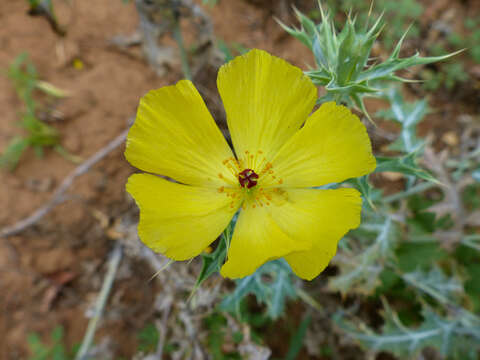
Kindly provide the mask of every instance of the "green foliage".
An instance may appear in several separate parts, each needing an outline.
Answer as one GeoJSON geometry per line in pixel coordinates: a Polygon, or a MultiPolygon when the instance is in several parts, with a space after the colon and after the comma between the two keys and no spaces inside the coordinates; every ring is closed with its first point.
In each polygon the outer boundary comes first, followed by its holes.
{"type": "Polygon", "coordinates": [[[449,44],[455,47],[465,48],[476,63],[480,64],[480,17],[475,18],[466,18],[464,21],[464,26],[465,34],[460,34],[453,32],[449,34],[448,40],[449,44]]]}
{"type": "Polygon", "coordinates": [[[54,9],[53,5],[52,0],[27,0],[30,6],[30,9],[33,10],[37,10],[40,8],[46,9],[46,10],[52,14],[54,14],[54,9]]]}
{"type": "MultiPolygon", "coordinates": [[[[339,273],[328,278],[328,289],[346,295],[383,301],[383,327],[370,328],[355,315],[355,309],[340,310],[335,318],[338,325],[368,352],[388,351],[403,359],[416,357],[425,347],[432,347],[447,359],[477,359],[480,349],[480,318],[473,312],[480,311],[480,288],[477,280],[480,276],[480,236],[469,228],[458,235],[457,243],[447,248],[440,236],[458,231],[455,215],[439,211],[448,199],[446,185],[436,179],[453,179],[455,188],[461,182],[471,185],[462,187],[466,213],[479,208],[478,195],[480,184],[480,152],[476,149],[456,157],[452,156],[442,164],[448,172],[447,176],[433,166],[428,166],[427,142],[419,136],[417,129],[430,110],[426,99],[411,102],[404,99],[398,85],[407,80],[397,77],[397,72],[418,65],[432,64],[455,55],[443,55],[446,48],[439,48],[435,57],[420,57],[418,53],[409,57],[399,57],[407,33],[405,19],[415,20],[423,9],[415,0],[379,0],[376,6],[385,11],[384,15],[372,13],[347,18],[337,32],[335,20],[320,7],[319,11],[310,13],[319,23],[297,11],[300,29],[281,26],[311,50],[315,59],[315,68],[305,72],[315,84],[323,87],[326,93],[318,102],[330,100],[356,107],[366,114],[364,98],[368,96],[387,100],[389,107],[375,115],[397,124],[398,134],[384,147],[385,153],[377,155],[377,174],[392,172],[403,174],[403,182],[396,183],[403,188],[385,197],[384,189],[376,186],[379,176],[350,179],[344,183],[359,189],[364,199],[361,225],[339,242],[339,249],[333,261],[339,273]],[[372,50],[376,41],[384,49],[393,48],[386,60],[372,62],[372,50]],[[386,38],[401,39],[395,44],[386,38]]],[[[284,260],[275,260],[264,265],[250,276],[236,281],[235,290],[224,298],[220,306],[221,310],[232,312],[256,330],[282,315],[286,301],[302,294],[292,281],[291,271],[284,260]],[[265,312],[250,312],[249,295],[254,295],[258,303],[265,305],[265,312]]],[[[291,340],[287,358],[293,359],[299,354],[310,318],[306,315],[291,340]]],[[[451,86],[465,79],[462,66],[447,64],[445,78],[441,81],[451,86]]],[[[204,260],[204,273],[217,271],[225,256],[219,252],[204,260]]],[[[334,5],[364,7],[369,3],[344,0],[334,5]]],[[[227,59],[233,56],[229,47],[222,46],[227,59]]],[[[418,29],[413,25],[409,30],[414,34],[418,29]]],[[[343,184],[330,184],[325,187],[335,187],[343,184]]]]}
{"type": "MultiPolygon", "coordinates": [[[[430,46],[429,51],[433,54],[445,53],[445,48],[462,48],[466,50],[465,55],[470,57],[475,63],[480,64],[480,18],[466,18],[464,22],[464,27],[461,34],[454,31],[450,32],[445,40],[434,44],[430,46]]],[[[447,62],[435,71],[431,70],[425,70],[422,77],[424,78],[425,82],[423,86],[425,90],[436,90],[443,86],[448,90],[453,90],[458,84],[467,83],[469,79],[469,76],[465,69],[465,61],[457,61],[453,62],[447,62]]]]}
{"type": "Polygon", "coordinates": [[[303,341],[306,335],[306,332],[311,321],[311,317],[308,313],[302,320],[302,321],[293,335],[290,340],[289,349],[285,357],[285,360],[293,360],[297,359],[297,357],[303,346],[303,341]]]}
{"type": "Polygon", "coordinates": [[[52,147],[67,158],[75,162],[80,159],[68,154],[59,144],[60,138],[59,134],[57,130],[36,117],[36,112],[38,105],[34,97],[34,93],[37,89],[51,97],[63,97],[68,94],[50,84],[39,80],[36,70],[33,64],[29,59],[27,53],[21,53],[14,61],[8,69],[8,76],[12,82],[19,98],[24,102],[25,109],[21,116],[20,126],[25,129],[27,133],[25,137],[19,136],[12,139],[7,147],[0,156],[0,166],[12,170],[14,170],[24,152],[29,148],[33,148],[38,156],[42,156],[44,147],[52,147]]]}
{"type": "Polygon", "coordinates": [[[471,301],[473,310],[477,313],[480,313],[480,283],[478,280],[480,277],[480,234],[466,236],[462,241],[462,245],[457,248],[455,252],[456,261],[464,265],[465,277],[464,285],[465,291],[471,301]]]}
{"type": "Polygon", "coordinates": [[[211,253],[202,253],[202,268],[197,278],[195,286],[192,293],[207,279],[214,274],[219,272],[221,267],[223,264],[226,257],[227,251],[232,237],[235,221],[234,219],[225,230],[222,235],[215,250],[211,253]]]}
{"type": "Polygon", "coordinates": [[[411,36],[418,36],[420,32],[419,28],[415,23],[422,13],[423,9],[422,4],[415,0],[376,0],[373,4],[369,1],[345,0],[327,0],[326,2],[334,14],[341,13],[339,12],[357,14],[358,23],[362,25],[367,24],[371,16],[378,17],[382,14],[382,25],[388,26],[388,30],[381,33],[379,37],[382,46],[389,50],[393,48],[397,39],[402,36],[409,24],[411,24],[409,32],[411,36]]]}
{"type": "Polygon", "coordinates": [[[395,122],[401,125],[400,135],[397,140],[390,145],[390,149],[403,152],[404,153],[412,153],[418,151],[423,145],[425,141],[418,139],[415,129],[429,111],[428,105],[426,100],[421,100],[410,103],[405,102],[398,88],[392,87],[385,92],[385,98],[389,101],[390,107],[387,111],[379,111],[376,115],[395,122]]]}
{"type": "Polygon", "coordinates": [[[306,45],[314,53],[317,68],[306,73],[316,85],[323,86],[327,94],[318,100],[321,102],[334,100],[338,103],[344,103],[351,107],[356,107],[369,117],[364,104],[364,97],[381,97],[383,84],[390,82],[407,81],[395,75],[397,71],[417,65],[425,65],[447,59],[457,53],[452,53],[447,55],[432,57],[422,57],[417,53],[411,57],[400,58],[400,51],[407,32],[403,34],[389,57],[383,62],[373,64],[369,62],[373,45],[378,38],[381,30],[381,16],[379,16],[369,28],[359,29],[356,23],[356,19],[349,16],[346,23],[341,31],[337,32],[331,16],[320,7],[321,15],[321,21],[318,25],[297,10],[297,16],[301,25],[301,29],[293,28],[280,24],[286,31],[306,45]]]}
{"type": "MultiPolygon", "coordinates": [[[[427,266],[428,262],[424,259],[422,259],[423,267],[428,270],[422,270],[418,269],[414,271],[403,274],[402,279],[408,284],[419,289],[421,291],[435,299],[443,303],[450,303],[459,300],[464,290],[462,282],[457,276],[448,276],[437,266],[427,266]]],[[[425,257],[431,260],[432,262],[435,256],[441,256],[437,251],[436,255],[432,256],[429,254],[425,257]]]]}
{"type": "MultiPolygon", "coordinates": [[[[276,260],[265,264],[252,275],[236,280],[236,287],[233,293],[227,296],[219,306],[222,310],[240,314],[241,312],[242,301],[250,294],[254,294],[258,302],[267,306],[266,316],[273,319],[278,318],[284,311],[287,299],[296,297],[296,290],[293,284],[291,270],[288,264],[283,260],[276,260]]],[[[231,240],[235,223],[235,218],[224,232],[217,245],[216,249],[212,252],[208,254],[204,253],[202,255],[203,264],[194,289],[192,293],[208,278],[219,271],[224,262],[231,240]]]]}
{"type": "MultiPolygon", "coordinates": [[[[385,196],[365,177],[346,181],[361,192],[365,201],[361,225],[339,243],[339,251],[333,262],[339,266],[340,272],[337,276],[329,278],[329,289],[346,294],[356,293],[369,296],[381,297],[404,302],[397,314],[386,305],[385,324],[380,331],[374,331],[363,324],[355,326],[340,316],[338,320],[341,327],[369,351],[390,351],[402,358],[411,358],[426,346],[435,347],[439,352],[452,358],[473,358],[477,353],[476,343],[478,334],[478,318],[469,311],[467,306],[478,308],[476,299],[480,291],[473,279],[478,277],[478,267],[473,263],[453,260],[435,237],[436,232],[448,229],[454,224],[448,215],[439,218],[429,208],[442,199],[432,200],[422,194],[427,190],[441,186],[435,176],[419,166],[426,141],[418,137],[417,128],[429,110],[426,100],[406,102],[398,87],[384,86],[390,82],[398,80],[389,67],[403,61],[407,66],[410,60],[397,58],[403,37],[387,61],[370,67],[360,54],[371,46],[369,42],[376,34],[377,22],[364,32],[356,32],[355,21],[350,19],[340,34],[335,34],[332,25],[324,25],[329,18],[322,12],[320,26],[308,21],[303,14],[299,14],[302,29],[289,31],[311,48],[315,55],[319,69],[307,72],[317,84],[326,86],[327,96],[320,101],[328,99],[332,81],[351,81],[338,86],[343,91],[346,85],[354,88],[352,81],[358,83],[373,76],[372,83],[382,87],[381,91],[371,92],[364,88],[357,92],[362,95],[370,94],[388,100],[389,108],[379,112],[375,115],[394,122],[399,126],[398,136],[387,148],[396,155],[377,156],[377,173],[388,172],[397,172],[405,175],[405,189],[393,195],[385,196]],[[355,48],[356,58],[347,53],[349,47],[355,48]],[[350,68],[338,65],[353,61],[350,68]],[[353,75],[349,79],[342,76],[342,72],[353,75]],[[316,44],[314,38],[323,40],[316,44]]],[[[446,166],[454,170],[453,177],[457,180],[469,173],[475,174],[477,152],[472,152],[469,157],[448,162],[446,166]]],[[[461,243],[480,252],[480,243],[474,238],[466,236],[461,243]]],[[[344,95],[356,97],[355,90],[332,99],[348,103],[344,95]]],[[[471,194],[476,191],[475,186],[466,188],[465,192],[471,194]]],[[[368,81],[361,85],[370,86],[368,81]]]]}
{"type": "Polygon", "coordinates": [[[67,351],[63,343],[63,329],[61,326],[57,326],[52,330],[50,338],[50,344],[44,344],[41,340],[38,334],[34,333],[29,334],[27,339],[28,345],[32,355],[29,359],[32,360],[69,360],[74,358],[74,351],[67,351]]]}
{"type": "MultiPolygon", "coordinates": [[[[225,317],[218,313],[214,313],[206,318],[205,322],[208,329],[208,335],[207,342],[210,354],[214,360],[240,360],[241,356],[237,352],[225,353],[223,347],[226,341],[228,331],[227,322],[225,317]]],[[[231,340],[235,343],[238,343],[242,341],[243,337],[241,333],[234,333],[231,340]]]]}
{"type": "Polygon", "coordinates": [[[202,0],[202,3],[207,5],[214,6],[218,3],[218,0],[202,0]]]}
{"type": "Polygon", "coordinates": [[[337,257],[337,263],[341,265],[341,274],[330,279],[329,285],[331,289],[339,291],[343,294],[355,291],[360,293],[369,294],[379,285],[379,276],[384,268],[384,264],[392,258],[395,242],[398,238],[398,225],[389,217],[385,218],[376,212],[369,210],[363,212],[368,214],[361,224],[359,228],[353,232],[353,236],[357,235],[359,240],[355,241],[341,242],[340,245],[342,252],[337,257]]]}
{"type": "Polygon", "coordinates": [[[240,314],[240,306],[243,299],[250,294],[255,295],[258,303],[266,305],[266,315],[272,319],[276,319],[284,313],[286,300],[296,298],[296,291],[292,279],[292,273],[290,268],[284,260],[277,260],[266,263],[253,274],[242,279],[236,280],[236,286],[235,290],[224,298],[220,305],[222,310],[240,314]]]}
{"type": "Polygon", "coordinates": [[[224,41],[222,40],[218,40],[217,42],[217,46],[220,51],[224,56],[224,61],[225,63],[231,61],[236,56],[241,55],[247,52],[248,52],[249,49],[238,43],[234,43],[228,44],[224,41]]]}
{"type": "Polygon", "coordinates": [[[466,82],[469,78],[469,74],[465,71],[463,63],[447,63],[443,65],[440,71],[436,71],[428,70],[423,71],[423,75],[425,82],[423,86],[425,90],[436,90],[443,86],[448,90],[452,90],[457,84],[466,82]]]}
{"type": "Polygon", "coordinates": [[[401,157],[383,157],[377,156],[377,165],[376,172],[396,172],[411,176],[415,176],[421,179],[434,182],[438,182],[432,175],[423,169],[418,166],[417,161],[418,155],[415,151],[409,154],[401,157]]]}
{"type": "Polygon", "coordinates": [[[424,348],[428,346],[435,348],[444,356],[449,356],[449,358],[462,360],[470,359],[474,360],[478,358],[478,351],[480,351],[480,323],[477,319],[473,319],[465,314],[459,314],[452,318],[446,318],[438,315],[428,307],[424,307],[422,323],[414,328],[406,327],[401,321],[396,313],[385,303],[384,325],[380,334],[369,328],[364,324],[356,325],[347,321],[341,315],[337,315],[336,322],[346,333],[370,351],[387,351],[396,355],[400,358],[412,358],[424,348]]]}
{"type": "MultiPolygon", "coordinates": [[[[477,180],[477,182],[473,184],[466,186],[462,194],[462,198],[463,202],[468,209],[472,210],[476,210],[480,208],[480,181],[477,180]]],[[[475,171],[472,173],[472,177],[475,179],[477,175],[476,176],[475,171]]]]}
{"type": "Polygon", "coordinates": [[[154,324],[148,324],[143,328],[142,328],[138,335],[138,350],[146,353],[155,352],[159,341],[159,332],[154,324]]]}
{"type": "MultiPolygon", "coordinates": [[[[379,36],[379,45],[388,50],[392,49],[397,39],[401,38],[408,25],[410,37],[419,38],[421,30],[417,24],[418,19],[422,14],[424,10],[420,0],[377,0],[373,3],[367,1],[345,0],[327,0],[326,2],[333,13],[356,13],[357,23],[360,27],[367,26],[371,17],[382,17],[380,26],[384,26],[389,31],[383,31],[379,36]]],[[[450,30],[445,40],[441,38],[432,43],[425,43],[425,51],[435,56],[447,53],[447,49],[466,49],[466,53],[475,63],[480,63],[480,18],[466,18],[461,33],[450,30]]],[[[468,81],[468,75],[465,69],[465,61],[458,61],[452,62],[446,62],[430,69],[423,69],[421,77],[424,81],[423,88],[427,91],[437,90],[442,87],[452,91],[457,85],[468,81]]]]}
{"type": "Polygon", "coordinates": [[[404,243],[398,248],[397,252],[399,268],[404,271],[412,271],[419,267],[429,267],[433,263],[445,257],[445,252],[435,243],[404,243]]]}

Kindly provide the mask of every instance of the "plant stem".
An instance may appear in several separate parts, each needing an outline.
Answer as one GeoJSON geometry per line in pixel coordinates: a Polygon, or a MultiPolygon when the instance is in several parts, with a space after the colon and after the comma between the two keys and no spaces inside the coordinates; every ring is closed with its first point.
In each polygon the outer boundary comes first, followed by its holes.
{"type": "Polygon", "coordinates": [[[106,275],[98,298],[95,305],[94,315],[90,320],[88,324],[87,330],[79,350],[74,360],[86,360],[89,358],[88,353],[90,347],[93,341],[98,322],[103,312],[104,307],[109,294],[120,262],[122,257],[122,246],[118,241],[111,254],[106,275]]]}
{"type": "Polygon", "coordinates": [[[323,307],[311,296],[305,291],[303,289],[299,288],[297,288],[297,294],[301,300],[302,300],[309,305],[318,311],[321,312],[323,311],[323,307]]]}
{"type": "Polygon", "coordinates": [[[405,191],[396,193],[392,195],[384,197],[383,200],[384,203],[390,203],[397,200],[410,196],[417,193],[422,192],[434,187],[438,186],[437,184],[430,182],[423,182],[416,185],[405,191]]]}
{"type": "Polygon", "coordinates": [[[173,31],[173,37],[174,39],[177,43],[180,53],[180,54],[182,69],[184,75],[187,80],[192,80],[191,72],[189,67],[187,53],[184,45],[183,38],[180,25],[179,17],[177,16],[176,15],[173,31]]]}

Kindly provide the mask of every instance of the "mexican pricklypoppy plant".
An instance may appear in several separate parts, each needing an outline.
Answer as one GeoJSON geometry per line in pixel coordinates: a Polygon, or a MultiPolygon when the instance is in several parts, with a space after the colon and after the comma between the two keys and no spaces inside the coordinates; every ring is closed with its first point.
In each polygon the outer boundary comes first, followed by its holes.
{"type": "Polygon", "coordinates": [[[135,199],[140,209],[139,236],[146,245],[174,260],[186,260],[198,255],[220,235],[239,210],[238,218],[225,263],[221,269],[222,276],[237,278],[251,274],[266,261],[284,257],[299,277],[310,280],[322,271],[334,255],[340,238],[360,223],[361,199],[359,192],[349,188],[326,190],[316,188],[373,172],[376,164],[365,127],[348,109],[329,101],[311,114],[317,99],[317,89],[309,78],[298,68],[263,51],[253,50],[220,67],[217,81],[218,87],[227,115],[227,121],[233,145],[233,152],[212,118],[201,97],[191,82],[184,80],[174,85],[151,91],[141,99],[136,120],[128,135],[125,155],[129,162],[143,171],[168,177],[175,182],[150,174],[134,174],[128,179],[127,190],[135,199]]]}

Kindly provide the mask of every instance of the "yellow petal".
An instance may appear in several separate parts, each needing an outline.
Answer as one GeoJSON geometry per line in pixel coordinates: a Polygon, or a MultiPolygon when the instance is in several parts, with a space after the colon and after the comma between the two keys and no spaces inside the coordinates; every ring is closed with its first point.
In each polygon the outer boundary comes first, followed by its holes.
{"type": "Polygon", "coordinates": [[[128,134],[125,156],[130,163],[142,170],[167,176],[185,184],[210,187],[217,187],[225,182],[217,176],[220,172],[232,182],[238,182],[222,163],[226,159],[232,157],[232,153],[226,141],[215,123],[198,92],[190,81],[182,80],[174,86],[169,86],[151,91],[141,99],[135,122],[128,134]]]}
{"type": "Polygon", "coordinates": [[[304,279],[310,280],[319,275],[324,269],[335,254],[338,241],[350,230],[358,227],[360,223],[361,201],[360,193],[354,189],[347,189],[344,188],[335,190],[325,190],[303,189],[289,191],[298,203],[298,208],[303,210],[305,214],[309,214],[312,222],[303,235],[311,238],[313,242],[313,247],[309,250],[290,253],[285,258],[296,275],[304,279]]]}
{"type": "Polygon", "coordinates": [[[250,204],[246,209],[241,211],[236,225],[228,253],[228,259],[221,269],[222,276],[232,278],[239,278],[247,276],[253,273],[259,267],[267,261],[279,258],[293,251],[305,250],[311,248],[311,244],[304,241],[298,241],[290,236],[280,224],[281,221],[288,219],[288,209],[292,207],[288,203],[278,207],[273,205],[261,207],[257,206],[253,209],[250,204]]]}
{"type": "Polygon", "coordinates": [[[317,95],[317,90],[309,78],[304,75],[302,70],[277,57],[272,56],[266,52],[254,49],[242,56],[238,57],[220,68],[217,80],[217,85],[226,111],[228,125],[237,157],[241,160],[245,157],[245,151],[255,155],[260,149],[269,158],[298,130],[314,107],[317,95]]]}
{"type": "Polygon", "coordinates": [[[305,124],[281,149],[272,162],[276,178],[280,178],[284,187],[311,187],[323,185],[365,175],[375,170],[376,162],[372,152],[370,140],[365,127],[358,118],[349,111],[346,107],[337,105],[333,101],[324,104],[313,114],[309,117],[305,124]]]}
{"type": "Polygon", "coordinates": [[[174,260],[184,260],[189,259],[199,254],[219,236],[229,223],[239,205],[239,200],[233,200],[224,193],[219,193],[216,189],[195,187],[171,182],[151,174],[135,174],[129,177],[126,187],[128,192],[132,195],[140,209],[140,219],[138,229],[140,239],[150,248],[174,260]]]}

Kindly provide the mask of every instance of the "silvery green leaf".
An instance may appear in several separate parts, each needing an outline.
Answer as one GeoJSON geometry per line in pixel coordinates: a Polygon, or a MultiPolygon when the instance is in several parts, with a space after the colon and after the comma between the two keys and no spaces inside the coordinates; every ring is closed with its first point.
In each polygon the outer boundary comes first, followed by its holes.
{"type": "MultiPolygon", "coordinates": [[[[391,217],[384,217],[380,215],[374,215],[375,221],[370,221],[364,220],[359,228],[353,232],[354,236],[362,237],[360,234],[373,233],[374,237],[370,236],[364,236],[370,243],[359,251],[353,251],[349,249],[348,244],[343,244],[340,251],[334,259],[335,264],[340,267],[340,274],[334,277],[329,280],[329,287],[344,294],[351,292],[362,293],[366,295],[371,295],[380,282],[379,275],[384,269],[384,262],[393,255],[393,250],[399,237],[399,230],[397,225],[391,217]]],[[[351,239],[345,238],[342,243],[348,242],[351,239]]]]}
{"type": "Polygon", "coordinates": [[[208,278],[215,273],[219,272],[221,267],[223,264],[226,257],[227,251],[227,240],[225,239],[225,235],[223,235],[218,243],[217,247],[212,253],[208,254],[201,254],[202,260],[202,268],[198,277],[196,281],[195,288],[197,288],[208,278]]]}
{"type": "Polygon", "coordinates": [[[440,268],[435,265],[427,271],[423,271],[419,269],[415,271],[403,274],[402,277],[406,283],[429,295],[442,303],[446,303],[458,300],[461,295],[463,294],[464,290],[461,280],[453,275],[447,277],[440,268]]]}
{"type": "Polygon", "coordinates": [[[367,34],[355,31],[355,25],[353,21],[348,21],[342,32],[345,32],[342,40],[339,44],[337,70],[336,74],[339,84],[343,85],[352,81],[356,81],[366,65],[369,58],[372,47],[378,35],[374,33],[379,24],[380,19],[379,18],[367,34]],[[370,36],[369,34],[375,34],[370,36]]]}
{"type": "Polygon", "coordinates": [[[381,196],[381,190],[375,189],[370,183],[367,176],[363,176],[358,178],[354,178],[346,181],[345,183],[349,184],[356,188],[361,193],[363,198],[369,206],[371,210],[375,208],[374,202],[379,200],[381,196]]]}
{"type": "Polygon", "coordinates": [[[325,88],[330,92],[335,93],[345,94],[364,93],[372,94],[370,93],[378,93],[382,90],[369,86],[365,83],[356,83],[352,82],[342,86],[340,86],[336,84],[329,85],[325,88]]]}
{"type": "Polygon", "coordinates": [[[413,358],[417,355],[426,347],[433,347],[442,355],[453,359],[464,360],[477,360],[477,353],[480,349],[480,323],[466,321],[462,316],[451,318],[445,318],[438,315],[430,307],[424,307],[422,314],[424,319],[418,327],[408,327],[403,324],[396,313],[385,302],[384,324],[381,332],[376,332],[363,324],[359,326],[347,320],[341,315],[334,316],[335,321],[351,338],[355,340],[367,350],[372,352],[387,351],[392,353],[402,359],[413,358]]]}
{"type": "Polygon", "coordinates": [[[475,181],[480,182],[480,167],[477,168],[477,169],[472,172],[472,176],[475,181]]]}
{"type": "Polygon", "coordinates": [[[279,24],[286,32],[300,41],[309,48],[312,49],[312,42],[311,38],[305,31],[294,28],[289,27],[281,22],[277,20],[279,24]]]}
{"type": "Polygon", "coordinates": [[[317,69],[319,70],[308,71],[305,73],[315,84],[320,85],[327,85],[331,80],[331,75],[327,73],[322,69],[317,69]]]}
{"type": "Polygon", "coordinates": [[[296,290],[292,280],[292,272],[285,260],[281,259],[268,262],[261,267],[253,274],[242,279],[236,280],[236,287],[233,293],[226,296],[220,304],[220,308],[225,311],[238,312],[241,301],[249,294],[254,294],[258,302],[266,305],[267,309],[267,314],[270,318],[276,319],[284,312],[286,300],[296,298],[296,290]]]}
{"type": "Polygon", "coordinates": [[[390,109],[377,112],[377,116],[397,122],[402,125],[400,135],[395,142],[390,145],[388,149],[409,153],[414,152],[422,148],[424,141],[417,138],[416,133],[416,127],[419,123],[429,111],[427,100],[422,100],[410,103],[405,102],[398,88],[393,87],[385,91],[385,96],[390,103],[391,107],[390,109]]]}
{"type": "Polygon", "coordinates": [[[429,111],[428,104],[425,99],[409,103],[405,102],[398,88],[392,86],[386,93],[386,94],[391,106],[391,110],[383,113],[383,116],[400,123],[405,127],[411,127],[418,124],[429,111]]]}
{"type": "Polygon", "coordinates": [[[376,157],[377,161],[377,166],[374,172],[396,172],[401,173],[407,175],[412,175],[422,179],[436,183],[440,182],[435,178],[430,173],[418,166],[416,161],[417,155],[415,152],[413,152],[402,157],[376,157]]]}
{"type": "Polygon", "coordinates": [[[442,61],[458,54],[464,50],[462,50],[452,53],[441,56],[429,57],[421,57],[419,53],[407,58],[399,58],[396,56],[391,55],[389,59],[384,62],[380,64],[374,65],[360,74],[357,80],[360,81],[371,81],[381,79],[394,73],[399,70],[407,68],[418,65],[424,65],[436,62],[442,61]]]}
{"type": "Polygon", "coordinates": [[[313,38],[316,33],[316,26],[314,22],[302,13],[295,8],[294,9],[295,13],[302,26],[302,30],[311,38],[313,38]]]}
{"type": "Polygon", "coordinates": [[[459,53],[458,52],[436,57],[421,57],[418,53],[410,57],[404,58],[399,58],[400,51],[407,32],[403,34],[389,58],[384,62],[372,65],[368,65],[371,55],[371,50],[380,32],[382,14],[377,18],[371,27],[360,30],[355,29],[355,20],[349,18],[339,33],[335,28],[334,23],[329,14],[324,12],[320,4],[321,22],[317,25],[305,15],[296,10],[296,14],[302,29],[291,28],[281,23],[280,24],[287,32],[298,39],[313,51],[318,68],[306,73],[316,85],[324,86],[327,91],[326,98],[358,108],[372,121],[365,108],[363,98],[367,93],[374,97],[382,96],[373,82],[382,81],[386,82],[399,81],[410,81],[397,76],[395,72],[412,66],[432,63],[444,60],[459,53]]]}
{"type": "Polygon", "coordinates": [[[317,65],[321,67],[322,70],[327,69],[329,70],[332,69],[333,64],[331,64],[330,56],[329,55],[327,47],[326,49],[326,44],[320,40],[320,36],[317,34],[314,39],[313,44],[313,48],[312,48],[317,65]]]}

